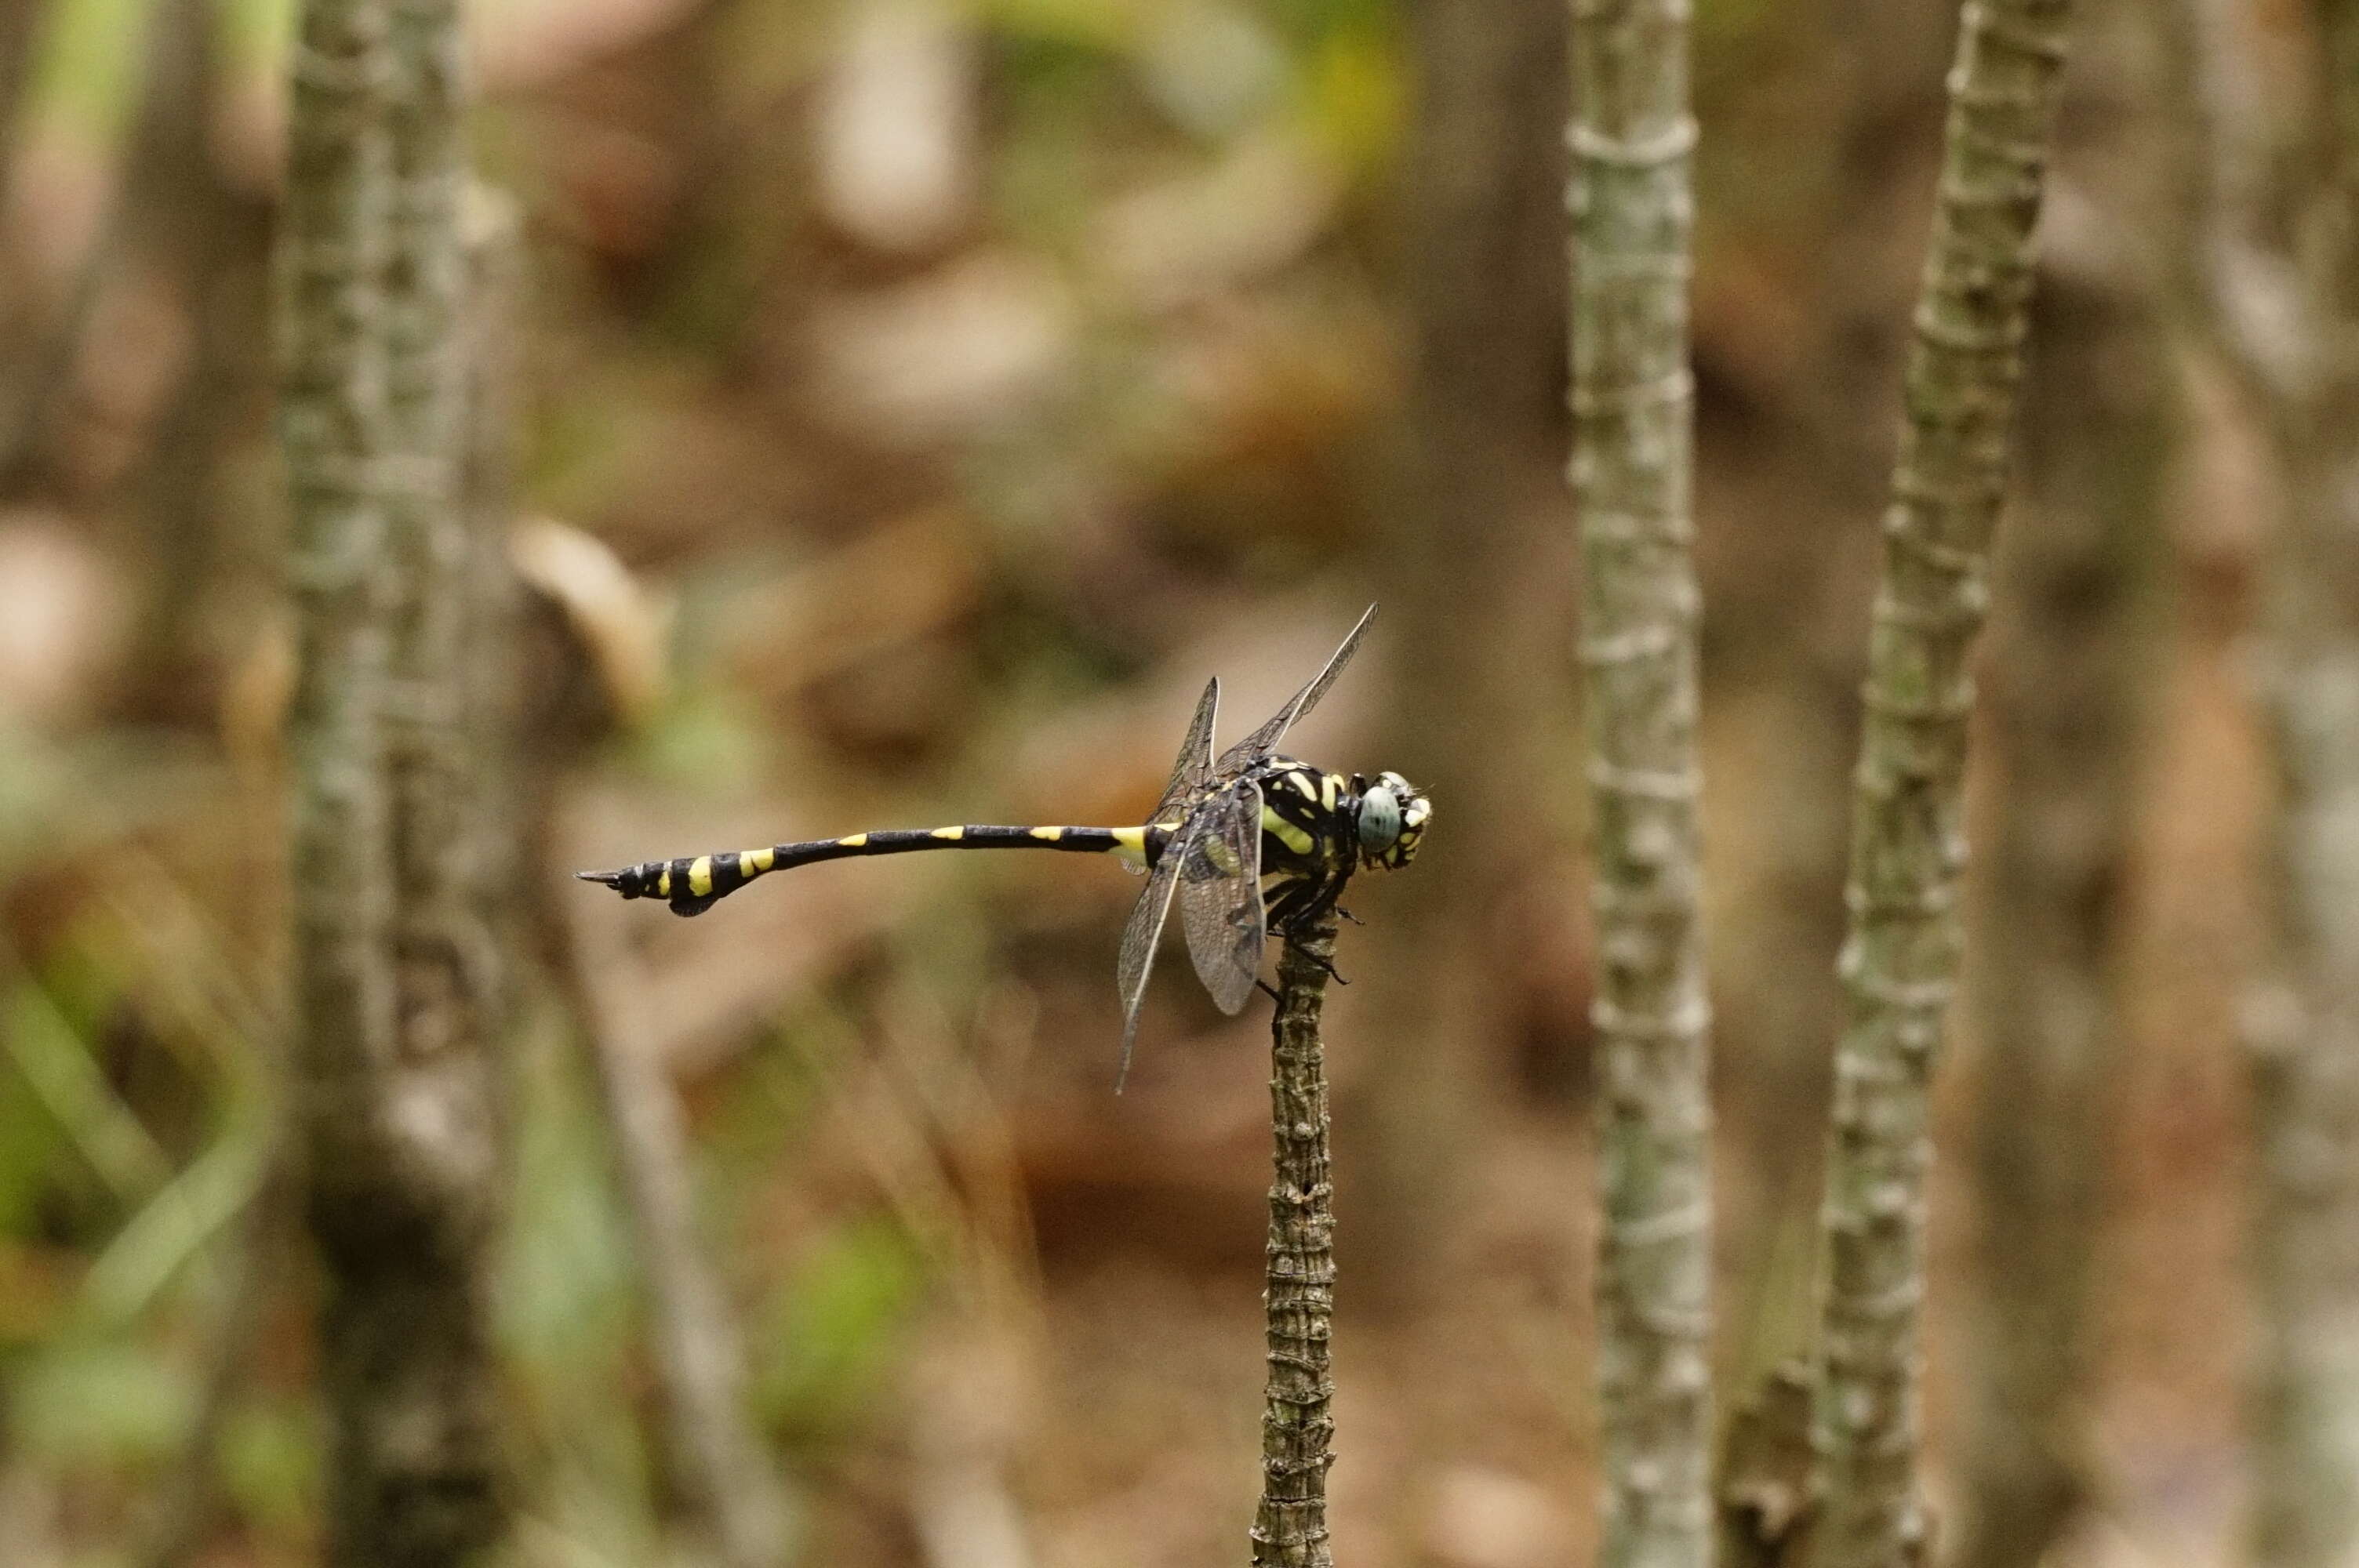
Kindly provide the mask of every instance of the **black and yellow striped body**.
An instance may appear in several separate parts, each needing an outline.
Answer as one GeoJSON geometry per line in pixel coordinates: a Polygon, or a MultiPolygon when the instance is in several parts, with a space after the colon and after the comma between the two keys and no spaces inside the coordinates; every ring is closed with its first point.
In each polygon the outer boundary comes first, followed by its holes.
{"type": "Polygon", "coordinates": [[[677,915],[698,915],[719,899],[769,872],[839,859],[943,849],[1030,849],[1117,855],[1146,865],[1153,829],[964,825],[927,829],[886,830],[646,863],[594,877],[627,897],[664,899],[677,915]]]}
{"type": "MultiPolygon", "coordinates": [[[[1113,855],[1136,867],[1152,867],[1181,824],[1175,822],[1136,827],[962,825],[926,829],[885,830],[644,863],[611,872],[583,874],[631,898],[660,899],[680,916],[700,914],[719,899],[773,871],[841,859],[945,849],[1040,849],[1113,855]]],[[[1288,759],[1273,757],[1245,773],[1262,792],[1261,883],[1270,926],[1281,930],[1332,905],[1357,862],[1353,837],[1357,802],[1348,779],[1288,759]]]]}
{"type": "Polygon", "coordinates": [[[1261,881],[1267,925],[1282,933],[1333,906],[1359,861],[1355,834],[1357,798],[1349,779],[1287,758],[1274,757],[1246,773],[1260,786],[1262,800],[1261,881]]]}

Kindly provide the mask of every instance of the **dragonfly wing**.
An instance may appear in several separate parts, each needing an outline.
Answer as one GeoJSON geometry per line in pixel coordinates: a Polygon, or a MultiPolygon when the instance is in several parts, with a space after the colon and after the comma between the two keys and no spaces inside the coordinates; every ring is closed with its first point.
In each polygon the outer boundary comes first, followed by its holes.
{"type": "Polygon", "coordinates": [[[1188,841],[1178,864],[1180,897],[1190,951],[1197,973],[1223,1011],[1234,1014],[1242,1010],[1258,978],[1266,934],[1266,917],[1259,881],[1262,799],[1257,784],[1241,780],[1209,799],[1190,822],[1188,841]]]}
{"type": "Polygon", "coordinates": [[[1126,924],[1118,958],[1118,989],[1125,1013],[1125,1026],[1116,1089],[1119,1093],[1129,1066],[1146,988],[1154,957],[1177,891],[1184,841],[1170,845],[1159,859],[1126,924]]]}
{"type": "Polygon", "coordinates": [[[1275,750],[1291,726],[1315,708],[1353,656],[1377,609],[1372,603],[1321,670],[1273,718],[1223,753],[1213,770],[1213,777],[1229,776],[1275,750]]]}
{"type": "Polygon", "coordinates": [[[1212,773],[1212,741],[1219,701],[1219,682],[1216,676],[1207,683],[1176,761],[1167,787],[1147,824],[1173,822],[1188,802],[1201,791],[1212,773]]]}

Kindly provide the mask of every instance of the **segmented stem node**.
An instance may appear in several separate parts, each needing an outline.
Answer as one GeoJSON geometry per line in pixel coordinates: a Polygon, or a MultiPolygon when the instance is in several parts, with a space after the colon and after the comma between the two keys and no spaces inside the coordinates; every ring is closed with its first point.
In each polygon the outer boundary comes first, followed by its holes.
{"type": "Polygon", "coordinates": [[[1272,1121],[1274,1161],[1266,1247],[1266,1375],[1263,1424],[1263,1489],[1250,1537],[1254,1568],[1332,1568],[1325,1515],[1327,1469],[1332,1464],[1330,1356],[1335,1271],[1328,1140],[1329,1118],[1320,1022],[1338,927],[1330,914],[1288,936],[1278,961],[1279,1001],[1273,1022],[1272,1121]]]}

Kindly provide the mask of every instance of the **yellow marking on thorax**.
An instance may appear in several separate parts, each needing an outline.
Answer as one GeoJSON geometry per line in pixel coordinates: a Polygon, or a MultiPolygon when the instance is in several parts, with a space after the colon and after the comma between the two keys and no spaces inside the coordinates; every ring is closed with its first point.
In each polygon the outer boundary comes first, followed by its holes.
{"type": "Polygon", "coordinates": [[[690,891],[695,896],[703,897],[712,891],[712,858],[709,855],[697,857],[691,863],[689,871],[690,891]]]}
{"type": "Polygon", "coordinates": [[[857,849],[866,845],[868,836],[864,831],[839,838],[836,842],[841,847],[857,849]]]}
{"type": "Polygon", "coordinates": [[[741,851],[739,855],[739,864],[742,872],[748,877],[771,871],[775,863],[775,850],[769,847],[741,851]]]}
{"type": "Polygon", "coordinates": [[[932,829],[929,836],[937,839],[951,840],[958,840],[963,838],[964,829],[963,826],[950,826],[932,829]]]}
{"type": "Polygon", "coordinates": [[[1062,827],[1041,826],[1029,829],[1029,837],[1052,842],[1059,840],[1065,835],[1066,828],[1062,827]]]}
{"type": "Polygon", "coordinates": [[[1332,811],[1337,808],[1342,781],[1339,776],[1331,773],[1321,776],[1320,798],[1322,808],[1332,811]]]}
{"type": "Polygon", "coordinates": [[[1113,853],[1127,864],[1142,868],[1146,865],[1146,840],[1148,830],[1147,827],[1115,828],[1111,831],[1116,841],[1116,847],[1113,853]]]}
{"type": "Polygon", "coordinates": [[[1319,799],[1319,787],[1306,772],[1293,771],[1287,775],[1293,786],[1307,798],[1314,800],[1319,799]]]}
{"type": "Polygon", "coordinates": [[[1313,839],[1310,834],[1279,816],[1273,808],[1265,804],[1262,812],[1262,827],[1264,831],[1276,837],[1291,850],[1307,855],[1313,849],[1313,839]]]}

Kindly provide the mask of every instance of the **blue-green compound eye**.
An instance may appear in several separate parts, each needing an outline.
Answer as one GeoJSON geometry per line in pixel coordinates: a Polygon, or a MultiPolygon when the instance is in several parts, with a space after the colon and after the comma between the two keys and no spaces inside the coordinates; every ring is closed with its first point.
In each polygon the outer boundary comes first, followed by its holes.
{"type": "Polygon", "coordinates": [[[1364,851],[1372,856],[1379,856],[1391,848],[1399,837],[1403,821],[1401,804],[1389,784],[1378,784],[1362,796],[1356,822],[1357,838],[1364,851]]]}

